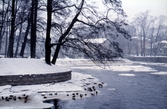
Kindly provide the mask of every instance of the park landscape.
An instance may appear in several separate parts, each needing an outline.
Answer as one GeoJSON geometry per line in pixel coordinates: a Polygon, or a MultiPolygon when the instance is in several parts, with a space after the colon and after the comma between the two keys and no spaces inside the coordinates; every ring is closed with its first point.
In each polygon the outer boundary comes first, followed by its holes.
{"type": "MultiPolygon", "coordinates": [[[[153,8],[151,9],[156,13],[155,17],[151,11],[147,9],[135,15],[132,21],[128,15],[128,9],[134,8],[133,13],[135,13],[134,2],[130,3],[126,0],[103,0],[98,2],[93,0],[89,1],[85,0],[37,0],[2,0],[0,3],[0,109],[37,109],[88,109],[167,109],[167,33],[166,18],[165,14],[159,15],[162,11],[157,14],[153,8]],[[126,9],[126,2],[128,7],[126,9]]],[[[155,1],[150,3],[149,0],[144,2],[137,2],[136,8],[141,3],[148,4],[147,8],[156,7],[155,9],[160,10],[163,6],[167,2],[163,1],[159,2],[155,1]],[[158,7],[161,3],[162,7],[158,7]]]]}

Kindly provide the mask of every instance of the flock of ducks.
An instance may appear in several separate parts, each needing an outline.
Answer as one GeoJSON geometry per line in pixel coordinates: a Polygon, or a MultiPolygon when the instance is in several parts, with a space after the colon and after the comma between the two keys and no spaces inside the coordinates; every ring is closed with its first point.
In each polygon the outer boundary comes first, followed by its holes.
{"type": "MultiPolygon", "coordinates": [[[[94,96],[98,94],[98,90],[95,88],[99,87],[97,88],[103,88],[104,83],[103,82],[98,84],[97,83],[93,83],[95,84],[90,86],[90,85],[88,82],[85,86],[84,84],[84,91],[85,93],[82,92],[78,93],[80,92],[67,93],[65,96],[69,98],[71,97],[72,100],[76,100],[78,98],[82,98],[92,96],[94,96]]],[[[44,100],[44,101],[51,98],[51,96],[54,96],[59,94],[57,93],[53,93],[45,94],[47,93],[43,94],[42,92],[41,96],[43,96],[44,100]]]]}
{"type": "Polygon", "coordinates": [[[22,101],[25,103],[27,103],[28,99],[29,99],[29,95],[24,94],[21,96],[10,95],[8,96],[1,96],[0,101],[2,100],[3,101],[4,100],[8,102],[12,100],[15,101],[19,101],[17,100],[22,101]]]}
{"type": "MultiPolygon", "coordinates": [[[[70,97],[71,95],[72,99],[72,100],[76,100],[76,98],[82,98],[87,96],[91,96],[89,95],[93,96],[98,94],[98,90],[96,90],[96,87],[98,87],[94,85],[92,86],[86,87],[83,89],[87,92],[90,92],[88,93],[77,93],[79,92],[74,93],[66,94],[67,97],[70,97]]],[[[29,95],[23,94],[20,96],[11,95],[7,96],[1,96],[0,98],[0,102],[2,100],[3,101],[4,100],[8,102],[12,100],[15,101],[23,101],[24,103],[28,103],[27,102],[29,99],[29,95]]],[[[98,85],[99,88],[103,88],[103,84],[105,84],[103,82],[98,84],[97,83],[93,83],[97,85],[98,85]]],[[[51,96],[55,96],[59,94],[57,93],[50,93],[47,95],[51,96]]],[[[41,94],[42,97],[47,100],[48,96],[45,95],[47,94],[41,94]]],[[[89,85],[91,84],[86,84],[89,85]]]]}

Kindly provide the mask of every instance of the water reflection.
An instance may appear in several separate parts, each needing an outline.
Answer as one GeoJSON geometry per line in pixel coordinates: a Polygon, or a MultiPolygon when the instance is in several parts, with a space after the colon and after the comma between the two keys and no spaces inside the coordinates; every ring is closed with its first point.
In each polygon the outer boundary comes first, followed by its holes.
{"type": "Polygon", "coordinates": [[[58,105],[58,102],[61,100],[57,99],[53,99],[55,100],[48,100],[43,102],[48,103],[54,104],[53,105],[53,107],[49,108],[44,108],[47,109],[61,109],[61,107],[62,106],[58,105]]]}

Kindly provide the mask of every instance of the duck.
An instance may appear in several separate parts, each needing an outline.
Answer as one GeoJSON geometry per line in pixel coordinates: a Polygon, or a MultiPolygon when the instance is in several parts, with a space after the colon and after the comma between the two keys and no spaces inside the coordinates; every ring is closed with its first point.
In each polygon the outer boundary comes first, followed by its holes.
{"type": "Polygon", "coordinates": [[[18,99],[21,100],[23,98],[19,96],[18,99]]]}
{"type": "Polygon", "coordinates": [[[92,96],[94,96],[94,93],[91,93],[92,96]]]}
{"type": "Polygon", "coordinates": [[[9,97],[15,97],[13,95],[9,95],[9,97]]]}
{"type": "Polygon", "coordinates": [[[94,85],[92,88],[95,92],[96,90],[95,86],[94,85]]]}
{"type": "Polygon", "coordinates": [[[28,99],[28,95],[24,97],[26,98],[24,99],[28,99]]]}
{"type": "Polygon", "coordinates": [[[92,92],[93,91],[91,87],[88,87],[88,91],[92,92]]]}
{"type": "Polygon", "coordinates": [[[102,84],[98,84],[99,88],[102,88],[104,86],[102,84]]]}
{"type": "Polygon", "coordinates": [[[27,99],[26,100],[25,98],[24,103],[27,103],[27,99]]]}
{"type": "Polygon", "coordinates": [[[83,94],[80,94],[81,99],[83,96],[83,94]]]}
{"type": "Polygon", "coordinates": [[[46,99],[48,97],[45,96],[42,98],[46,99]]]}
{"type": "Polygon", "coordinates": [[[1,97],[3,101],[4,99],[3,95],[2,97],[1,97]]]}
{"type": "Polygon", "coordinates": [[[49,95],[53,95],[51,92],[49,95]]]}
{"type": "Polygon", "coordinates": [[[16,96],[15,97],[14,95],[13,100],[16,101],[16,96]]]}
{"type": "Polygon", "coordinates": [[[72,100],[75,100],[75,97],[73,97],[72,100]]]}
{"type": "Polygon", "coordinates": [[[98,91],[96,91],[96,96],[98,93],[98,91]]]}
{"type": "Polygon", "coordinates": [[[6,99],[4,100],[9,101],[9,98],[7,97],[4,98],[6,99]]]}

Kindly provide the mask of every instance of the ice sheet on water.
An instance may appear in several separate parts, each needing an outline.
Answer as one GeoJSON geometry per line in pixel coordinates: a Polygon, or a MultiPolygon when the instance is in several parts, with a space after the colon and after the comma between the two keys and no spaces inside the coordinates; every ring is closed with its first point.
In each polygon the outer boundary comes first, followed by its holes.
{"type": "Polygon", "coordinates": [[[120,76],[135,76],[135,74],[127,74],[121,73],[123,74],[117,74],[120,76]]]}
{"type": "Polygon", "coordinates": [[[150,74],[162,75],[167,75],[167,72],[154,72],[156,73],[152,73],[150,74]]]}

